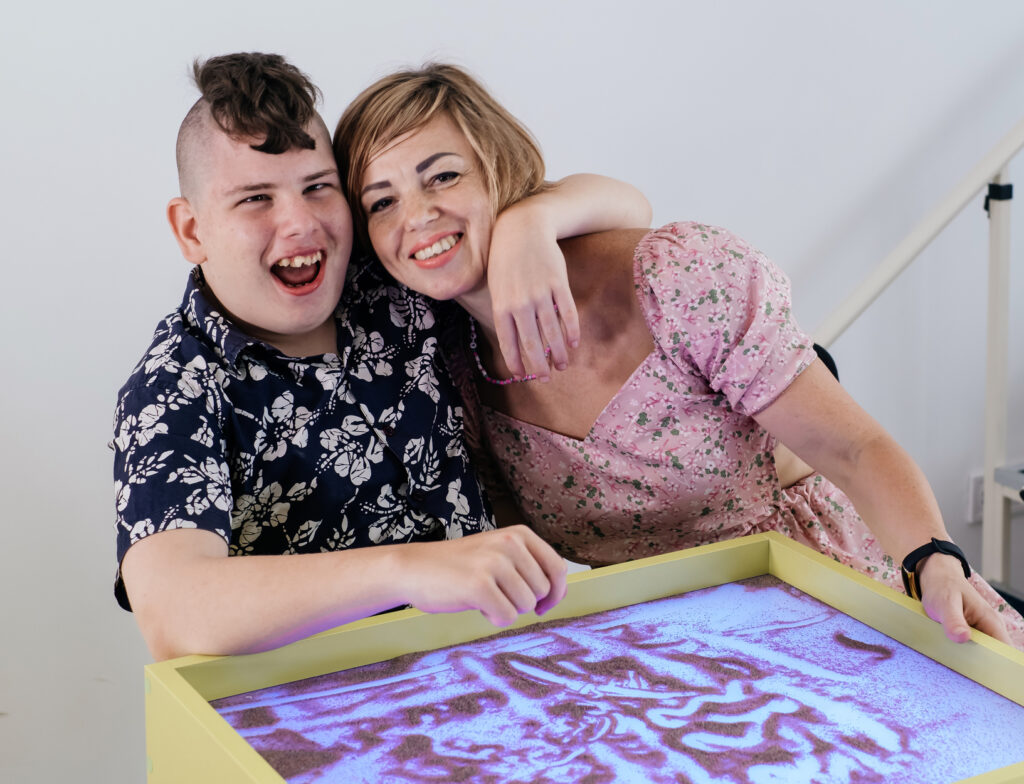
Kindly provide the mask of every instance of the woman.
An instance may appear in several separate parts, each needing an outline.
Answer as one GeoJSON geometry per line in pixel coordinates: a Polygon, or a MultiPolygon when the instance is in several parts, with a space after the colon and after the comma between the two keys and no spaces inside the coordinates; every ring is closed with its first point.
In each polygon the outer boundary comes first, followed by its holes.
{"type": "MultiPolygon", "coordinates": [[[[544,189],[544,163],[528,132],[468,75],[452,66],[436,65],[383,78],[357,98],[340,118],[334,146],[360,234],[395,278],[416,291],[461,305],[462,317],[452,318],[451,365],[487,449],[498,465],[520,516],[564,555],[595,566],[766,530],[777,530],[899,589],[900,560],[927,544],[909,573],[913,594],[919,585],[925,610],[957,642],[969,639],[969,624],[1024,649],[1024,621],[977,575],[966,578],[966,562],[945,544],[949,537],[926,479],[907,454],[849,397],[815,356],[810,338],[791,319],[788,279],[765,257],[725,230],[692,223],[595,235],[562,242],[581,331],[580,346],[568,368],[543,385],[532,375],[518,376],[502,360],[487,277],[489,241],[497,212],[544,189]],[[794,457],[776,463],[775,448],[780,440],[821,472],[794,457]]],[[[540,323],[545,340],[556,341],[558,323],[540,323]]]]}

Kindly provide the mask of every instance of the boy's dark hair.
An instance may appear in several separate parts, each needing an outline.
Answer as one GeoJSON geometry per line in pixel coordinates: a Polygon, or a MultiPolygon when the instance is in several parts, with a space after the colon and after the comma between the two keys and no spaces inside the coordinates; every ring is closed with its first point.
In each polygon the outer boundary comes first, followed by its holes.
{"type": "Polygon", "coordinates": [[[205,103],[218,127],[229,136],[265,139],[261,144],[251,146],[257,151],[279,155],[294,148],[315,149],[315,140],[306,130],[316,114],[315,104],[322,94],[306,75],[279,55],[260,53],[235,53],[194,61],[193,76],[201,95],[198,105],[205,103]]]}

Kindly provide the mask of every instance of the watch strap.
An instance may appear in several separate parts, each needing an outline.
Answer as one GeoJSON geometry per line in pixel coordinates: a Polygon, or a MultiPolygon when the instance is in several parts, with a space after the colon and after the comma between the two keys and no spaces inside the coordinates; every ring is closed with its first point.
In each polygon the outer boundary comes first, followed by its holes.
{"type": "Polygon", "coordinates": [[[971,569],[963,552],[957,545],[950,541],[945,541],[932,538],[928,543],[917,548],[907,555],[901,565],[901,571],[904,587],[908,596],[915,599],[921,600],[920,587],[918,583],[917,566],[925,557],[938,553],[955,557],[960,561],[966,578],[971,577],[971,569]]]}

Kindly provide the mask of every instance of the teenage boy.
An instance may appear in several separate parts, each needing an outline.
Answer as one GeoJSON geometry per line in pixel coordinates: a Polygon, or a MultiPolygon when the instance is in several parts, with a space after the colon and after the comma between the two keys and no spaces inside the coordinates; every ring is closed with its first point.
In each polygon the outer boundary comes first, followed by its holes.
{"type": "Polygon", "coordinates": [[[456,395],[438,357],[433,315],[422,299],[385,279],[373,263],[348,270],[353,231],[325,125],[315,109],[317,90],[301,72],[277,55],[237,53],[195,64],[195,77],[201,96],[181,124],[176,148],[181,195],[168,204],[169,223],[185,258],[194,265],[181,306],[159,325],[150,348],[118,395],[114,438],[118,560],[115,594],[123,607],[134,611],[143,636],[157,660],[188,653],[242,653],[267,649],[332,626],[404,604],[432,612],[478,609],[496,625],[507,625],[521,612],[548,610],[565,594],[565,562],[524,526],[497,530],[467,459],[456,395]]]}

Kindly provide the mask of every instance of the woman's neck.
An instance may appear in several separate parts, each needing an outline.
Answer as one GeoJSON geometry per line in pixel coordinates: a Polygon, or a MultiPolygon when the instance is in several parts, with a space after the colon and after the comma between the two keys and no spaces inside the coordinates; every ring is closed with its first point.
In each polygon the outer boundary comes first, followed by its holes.
{"type": "Polygon", "coordinates": [[[479,290],[456,298],[457,303],[463,308],[474,322],[475,346],[469,349],[476,354],[475,359],[483,364],[490,376],[501,379],[508,378],[513,375],[505,362],[497,336],[494,313],[489,288],[485,286],[479,290]]]}

